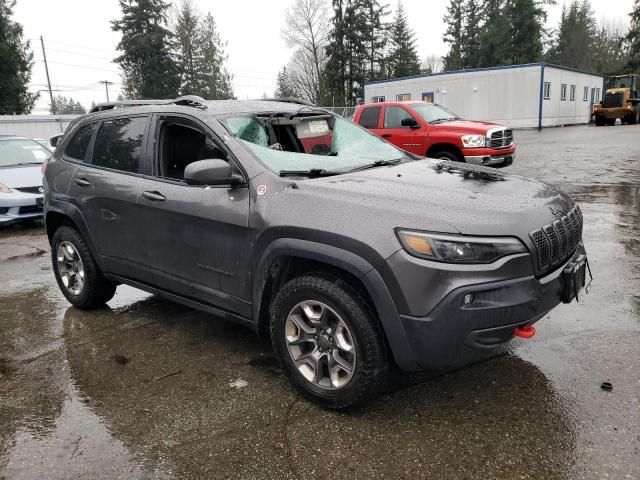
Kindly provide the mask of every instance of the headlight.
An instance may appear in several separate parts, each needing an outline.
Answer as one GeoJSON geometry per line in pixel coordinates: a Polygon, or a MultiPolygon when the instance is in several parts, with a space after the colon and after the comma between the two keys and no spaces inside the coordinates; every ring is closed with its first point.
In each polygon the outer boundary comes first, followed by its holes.
{"type": "Polygon", "coordinates": [[[482,135],[462,135],[461,138],[462,143],[465,148],[470,148],[485,147],[486,143],[486,138],[482,135]]]}
{"type": "Polygon", "coordinates": [[[11,189],[10,189],[6,186],[4,184],[0,183],[0,193],[11,193],[11,189]]]}
{"type": "Polygon", "coordinates": [[[397,234],[405,250],[410,254],[417,257],[439,262],[475,264],[490,263],[502,257],[513,254],[528,253],[526,248],[517,238],[501,237],[469,237],[434,234],[405,230],[398,230],[397,234]]]}

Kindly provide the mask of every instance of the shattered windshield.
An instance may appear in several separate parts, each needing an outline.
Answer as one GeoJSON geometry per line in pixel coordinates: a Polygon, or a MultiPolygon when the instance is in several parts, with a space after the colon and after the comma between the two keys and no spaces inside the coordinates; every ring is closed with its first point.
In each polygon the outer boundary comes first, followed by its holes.
{"type": "Polygon", "coordinates": [[[330,172],[343,172],[366,165],[398,161],[406,157],[401,151],[363,129],[344,119],[327,114],[311,114],[307,112],[302,115],[263,115],[228,117],[224,121],[229,131],[252,151],[268,168],[277,173],[319,170],[330,172]]]}

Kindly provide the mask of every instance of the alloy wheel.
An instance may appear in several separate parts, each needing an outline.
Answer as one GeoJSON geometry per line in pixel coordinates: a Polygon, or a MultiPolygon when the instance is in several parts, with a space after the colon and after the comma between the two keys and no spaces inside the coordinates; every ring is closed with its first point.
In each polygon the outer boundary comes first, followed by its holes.
{"type": "Polygon", "coordinates": [[[285,324],[285,334],[288,351],[296,367],[306,380],[315,385],[328,390],[334,390],[344,387],[351,379],[355,370],[356,360],[356,350],[353,336],[349,328],[342,318],[332,309],[324,303],[313,300],[306,300],[295,305],[288,314],[285,324]]]}
{"type": "Polygon", "coordinates": [[[64,241],[59,244],[56,254],[57,266],[61,281],[66,289],[73,295],[80,295],[84,287],[85,281],[85,273],[82,260],[75,246],[68,241],[64,241]]]}

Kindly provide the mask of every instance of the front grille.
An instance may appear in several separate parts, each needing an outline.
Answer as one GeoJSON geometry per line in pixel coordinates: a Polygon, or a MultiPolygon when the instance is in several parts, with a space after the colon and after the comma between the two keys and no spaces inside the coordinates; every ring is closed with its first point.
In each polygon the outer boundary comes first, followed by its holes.
{"type": "Polygon", "coordinates": [[[577,205],[572,210],[551,224],[531,232],[530,236],[535,246],[536,268],[539,274],[543,274],[567,260],[575,251],[582,237],[583,221],[582,213],[577,205]]]}
{"type": "Polygon", "coordinates": [[[35,186],[33,187],[26,187],[18,188],[14,189],[24,193],[30,193],[34,194],[43,193],[43,187],[41,186],[35,186]]]}
{"type": "Polygon", "coordinates": [[[40,204],[40,206],[36,205],[31,205],[29,206],[25,206],[19,207],[19,214],[28,214],[41,213],[43,212],[43,208],[40,204]]]}
{"type": "Polygon", "coordinates": [[[603,100],[602,104],[603,108],[611,108],[620,107],[624,106],[624,92],[617,92],[615,93],[606,93],[603,100]]]}
{"type": "Polygon", "coordinates": [[[490,143],[490,148],[504,148],[509,146],[513,144],[513,134],[511,129],[504,129],[500,130],[491,132],[490,143]]]}

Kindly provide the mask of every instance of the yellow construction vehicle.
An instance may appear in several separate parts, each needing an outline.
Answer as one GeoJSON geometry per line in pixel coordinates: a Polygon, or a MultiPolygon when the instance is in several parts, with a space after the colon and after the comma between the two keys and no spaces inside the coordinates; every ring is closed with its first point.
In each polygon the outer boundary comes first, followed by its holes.
{"type": "Polygon", "coordinates": [[[640,123],[640,75],[636,74],[610,76],[607,81],[607,88],[603,97],[602,102],[594,105],[595,126],[610,125],[614,125],[617,119],[621,119],[622,124],[636,124],[640,123]]]}

